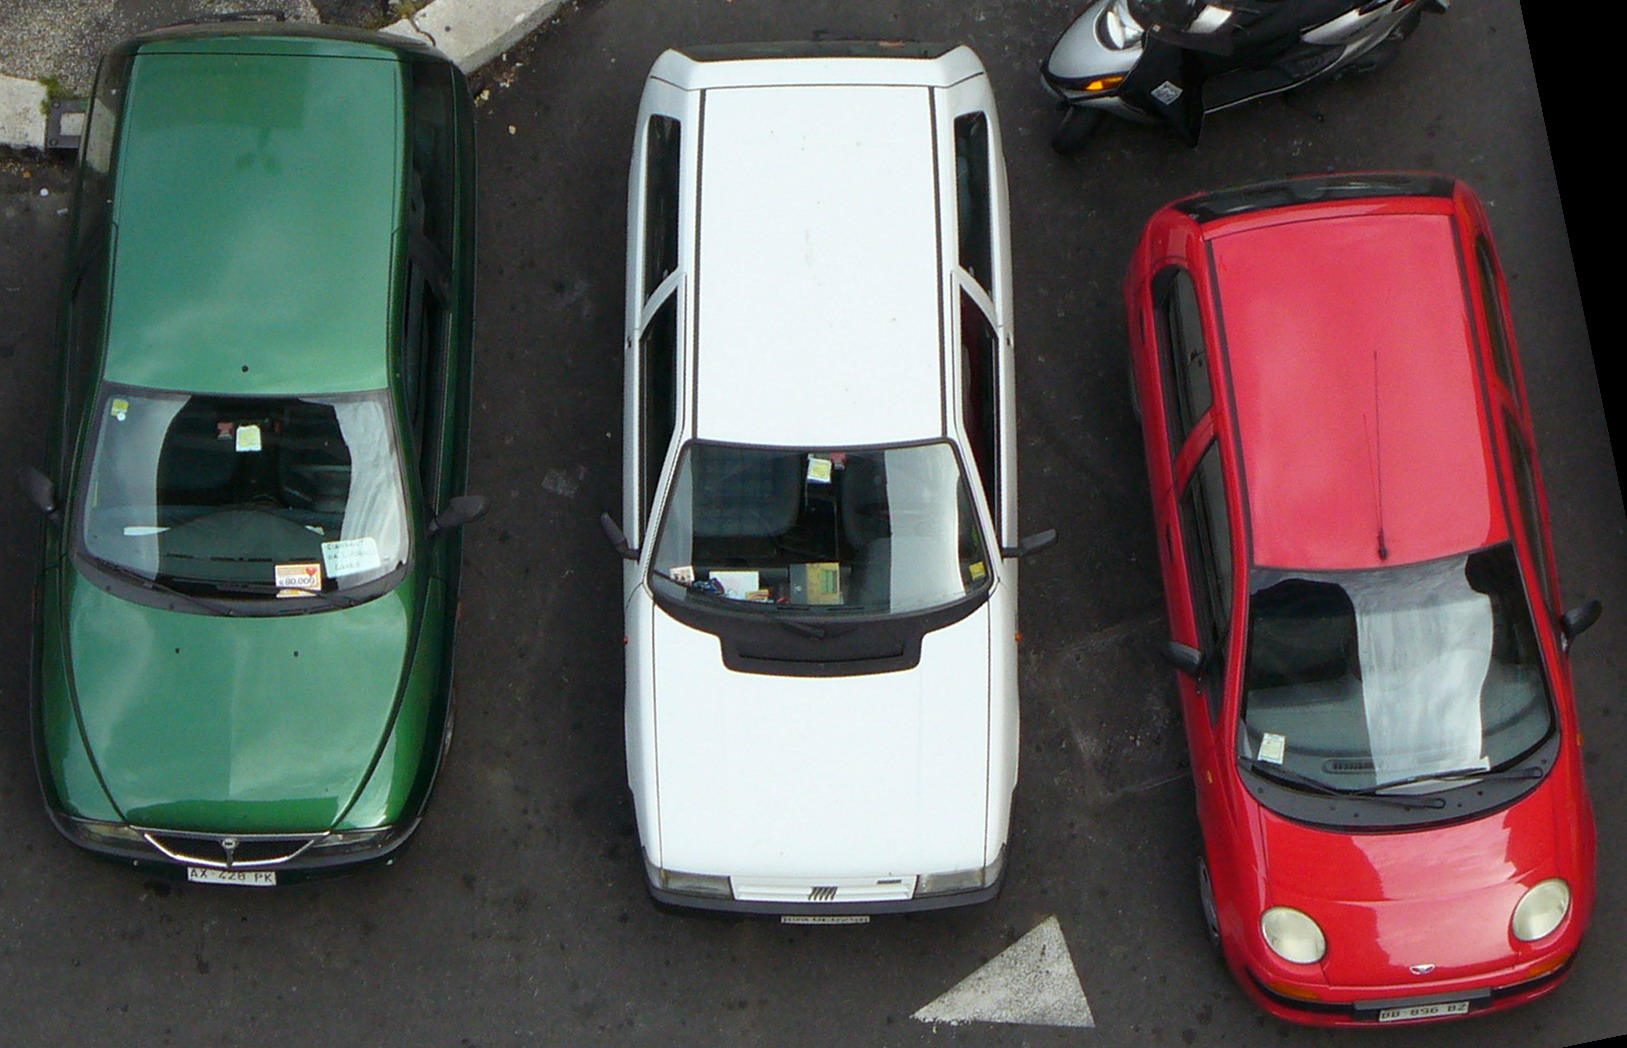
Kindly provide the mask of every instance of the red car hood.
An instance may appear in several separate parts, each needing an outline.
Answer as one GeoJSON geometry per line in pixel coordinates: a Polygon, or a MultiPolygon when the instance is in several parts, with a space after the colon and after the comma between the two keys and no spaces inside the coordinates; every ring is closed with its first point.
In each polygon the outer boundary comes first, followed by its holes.
{"type": "Polygon", "coordinates": [[[1434,965],[1425,975],[1434,981],[1506,968],[1520,959],[1520,947],[1510,928],[1513,911],[1526,889],[1549,876],[1564,876],[1576,889],[1578,860],[1573,836],[1561,831],[1556,813],[1557,784],[1551,778],[1509,809],[1455,825],[1387,833],[1333,832],[1292,823],[1261,808],[1259,827],[1265,871],[1265,905],[1290,905],[1311,915],[1322,928],[1328,944],[1322,968],[1330,984],[1391,986],[1419,981],[1413,966],[1434,965]]]}

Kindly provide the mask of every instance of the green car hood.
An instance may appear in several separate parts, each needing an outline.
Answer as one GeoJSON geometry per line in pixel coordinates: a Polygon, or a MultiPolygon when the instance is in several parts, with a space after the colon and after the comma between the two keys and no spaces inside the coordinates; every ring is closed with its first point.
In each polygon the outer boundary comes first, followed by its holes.
{"type": "Polygon", "coordinates": [[[358,606],[288,616],[224,617],[175,612],[139,605],[103,591],[76,574],[68,584],[67,639],[79,724],[109,796],[131,824],[145,827],[216,832],[315,832],[330,829],[361,788],[389,731],[416,620],[408,584],[358,606]]]}

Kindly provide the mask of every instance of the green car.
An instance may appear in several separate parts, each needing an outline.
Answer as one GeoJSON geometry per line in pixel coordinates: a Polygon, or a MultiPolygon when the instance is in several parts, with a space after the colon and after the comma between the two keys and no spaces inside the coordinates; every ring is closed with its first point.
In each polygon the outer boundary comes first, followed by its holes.
{"type": "Polygon", "coordinates": [[[464,494],[471,363],[473,275],[473,108],[464,75],[439,52],[379,33],[223,21],[177,26],[131,38],[103,57],[87,119],[62,307],[60,405],[50,468],[23,470],[24,490],[48,519],[37,599],[31,710],[39,775],[51,819],[69,840],[95,852],[206,882],[271,885],[391,856],[415,830],[451,733],[450,693],[462,526],[482,513],[485,499],[464,494]]]}

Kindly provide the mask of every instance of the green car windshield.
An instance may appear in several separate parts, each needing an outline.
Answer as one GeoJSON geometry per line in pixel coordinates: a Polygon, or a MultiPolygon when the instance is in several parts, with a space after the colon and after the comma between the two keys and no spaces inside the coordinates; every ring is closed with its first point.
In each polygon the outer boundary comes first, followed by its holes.
{"type": "Polygon", "coordinates": [[[107,387],[97,411],[92,455],[76,516],[83,549],[97,561],[179,591],[208,596],[293,598],[356,588],[394,572],[408,560],[409,532],[403,492],[401,452],[385,391],[322,397],[232,396],[157,391],[116,385],[107,387]]]}
{"type": "Polygon", "coordinates": [[[945,605],[984,591],[993,583],[985,546],[958,457],[946,442],[852,450],[742,447],[694,441],[682,451],[653,562],[652,584],[697,603],[731,601],[743,608],[792,609],[819,614],[860,612],[907,613],[945,605]]]}
{"type": "Polygon", "coordinates": [[[1341,791],[1399,788],[1423,793],[1483,771],[1512,767],[1548,738],[1556,719],[1513,547],[1506,543],[1440,560],[1360,571],[1310,572],[1258,569],[1251,580],[1248,647],[1239,745],[1242,759],[1277,768],[1341,791]]]}

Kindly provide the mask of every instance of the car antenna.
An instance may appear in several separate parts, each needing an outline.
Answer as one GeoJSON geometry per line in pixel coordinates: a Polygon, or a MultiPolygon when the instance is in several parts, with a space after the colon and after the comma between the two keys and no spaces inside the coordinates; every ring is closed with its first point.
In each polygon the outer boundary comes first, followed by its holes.
{"type": "Polygon", "coordinates": [[[1373,350],[1373,378],[1374,420],[1372,429],[1374,445],[1373,452],[1374,466],[1373,470],[1376,506],[1378,518],[1377,539],[1377,555],[1381,561],[1387,561],[1389,554],[1385,536],[1381,465],[1382,445],[1379,377],[1378,372],[1378,350],[1376,345],[1373,350]]]}

